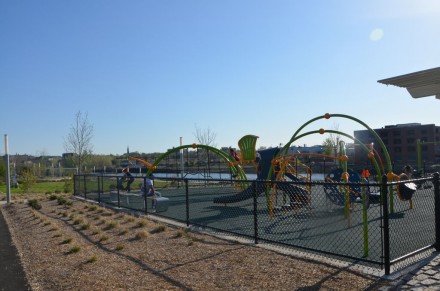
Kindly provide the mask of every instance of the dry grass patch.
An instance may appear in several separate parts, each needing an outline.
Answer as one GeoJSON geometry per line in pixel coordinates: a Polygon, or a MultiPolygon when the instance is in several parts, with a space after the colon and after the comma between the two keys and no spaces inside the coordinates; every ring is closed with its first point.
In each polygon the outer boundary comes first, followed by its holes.
{"type": "Polygon", "coordinates": [[[148,233],[146,231],[140,230],[142,231],[137,231],[134,238],[137,240],[141,240],[146,238],[148,237],[148,233]]]}

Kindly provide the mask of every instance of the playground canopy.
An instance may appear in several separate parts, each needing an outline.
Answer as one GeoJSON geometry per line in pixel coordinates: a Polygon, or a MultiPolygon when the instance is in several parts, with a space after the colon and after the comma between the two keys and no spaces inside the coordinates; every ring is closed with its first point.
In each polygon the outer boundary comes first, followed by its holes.
{"type": "Polygon", "coordinates": [[[414,98],[418,98],[432,96],[436,96],[436,99],[440,99],[440,67],[430,69],[407,74],[389,78],[380,80],[377,81],[383,84],[390,85],[394,85],[400,87],[406,88],[410,94],[414,98]]]}

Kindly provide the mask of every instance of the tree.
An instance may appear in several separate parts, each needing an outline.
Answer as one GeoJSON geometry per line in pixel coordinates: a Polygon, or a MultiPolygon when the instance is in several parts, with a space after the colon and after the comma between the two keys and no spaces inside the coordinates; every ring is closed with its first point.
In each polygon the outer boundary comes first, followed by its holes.
{"type": "Polygon", "coordinates": [[[64,145],[66,152],[74,154],[73,158],[75,164],[78,168],[79,173],[81,173],[84,162],[91,154],[93,149],[92,140],[94,131],[93,126],[89,122],[87,113],[83,115],[79,110],[75,115],[74,125],[71,128],[64,145]]]}
{"type": "Polygon", "coordinates": [[[23,167],[20,172],[20,182],[19,186],[23,191],[25,193],[29,192],[31,189],[36,183],[36,176],[33,174],[31,169],[27,167],[23,167]]]}
{"type": "Polygon", "coordinates": [[[200,144],[216,147],[215,141],[216,137],[216,133],[212,131],[209,127],[206,129],[202,129],[195,125],[195,129],[194,136],[198,142],[200,144]]]}
{"type": "MultiPolygon", "coordinates": [[[[322,144],[323,148],[323,153],[327,155],[335,155],[336,153],[337,145],[340,139],[340,135],[338,134],[336,134],[330,133],[328,137],[324,140],[322,144]]],[[[333,125],[333,130],[338,131],[339,129],[339,125],[335,123],[333,125]]]]}

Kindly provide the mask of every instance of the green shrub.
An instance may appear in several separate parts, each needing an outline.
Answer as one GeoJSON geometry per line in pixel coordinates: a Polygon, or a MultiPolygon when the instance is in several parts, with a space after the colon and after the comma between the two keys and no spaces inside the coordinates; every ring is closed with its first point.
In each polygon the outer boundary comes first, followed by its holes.
{"type": "Polygon", "coordinates": [[[73,183],[72,179],[65,179],[64,182],[63,189],[65,193],[69,193],[73,192],[73,183]]]}
{"type": "Polygon", "coordinates": [[[92,256],[87,262],[88,263],[93,263],[97,261],[97,257],[96,256],[92,256]]]}
{"type": "Polygon", "coordinates": [[[34,185],[35,185],[37,180],[35,175],[33,174],[31,170],[27,168],[23,168],[20,173],[20,182],[19,186],[22,190],[24,193],[29,192],[34,185]]]}
{"type": "Polygon", "coordinates": [[[72,242],[72,239],[70,238],[66,238],[68,239],[64,239],[61,243],[62,244],[68,244],[72,242]]]}
{"type": "Polygon", "coordinates": [[[81,248],[79,246],[76,246],[72,247],[69,251],[69,253],[75,253],[79,252],[81,248]]]}
{"type": "Polygon", "coordinates": [[[38,210],[42,208],[42,207],[38,200],[36,199],[32,199],[28,201],[28,205],[34,209],[38,210]]]}
{"type": "Polygon", "coordinates": [[[64,205],[68,202],[67,201],[64,197],[58,197],[56,198],[57,200],[59,205],[64,205]]]}

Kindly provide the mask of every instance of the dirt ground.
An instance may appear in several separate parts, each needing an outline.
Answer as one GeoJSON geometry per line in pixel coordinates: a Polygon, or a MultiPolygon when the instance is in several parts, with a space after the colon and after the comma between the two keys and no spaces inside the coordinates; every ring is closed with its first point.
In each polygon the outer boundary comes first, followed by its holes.
{"type": "Polygon", "coordinates": [[[87,202],[75,200],[69,197],[41,195],[37,200],[33,200],[32,207],[25,201],[16,201],[10,205],[0,207],[10,230],[12,239],[18,250],[25,273],[33,290],[376,290],[388,284],[376,277],[346,268],[339,268],[326,263],[286,255],[251,245],[243,244],[214,237],[209,235],[191,232],[186,229],[115,211],[87,202]]]}

